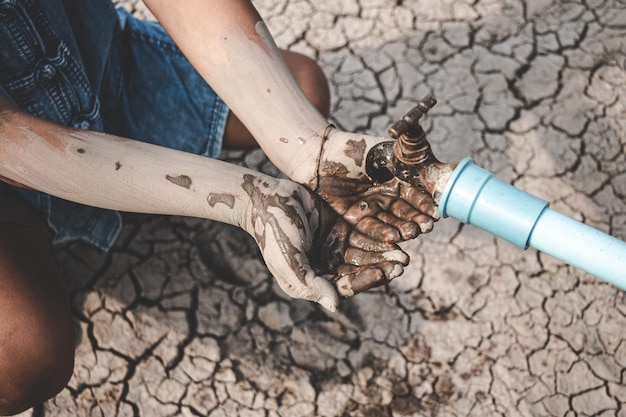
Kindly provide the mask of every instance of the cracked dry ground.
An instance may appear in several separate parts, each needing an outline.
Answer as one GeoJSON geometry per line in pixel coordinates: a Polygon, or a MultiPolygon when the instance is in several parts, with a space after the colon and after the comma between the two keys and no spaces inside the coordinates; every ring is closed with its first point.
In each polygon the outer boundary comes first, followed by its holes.
{"type": "MultiPolygon", "coordinates": [[[[79,335],[75,373],[68,387],[54,399],[24,414],[30,416],[470,416],[626,416],[626,297],[624,292],[533,250],[523,251],[478,230],[449,219],[440,221],[433,232],[405,245],[413,260],[404,275],[389,285],[357,296],[331,315],[313,304],[287,299],[274,284],[248,235],[216,223],[189,219],[131,215],[114,250],[106,256],[82,245],[61,246],[59,256],[68,277],[79,335]]],[[[381,135],[424,94],[432,90],[440,102],[424,120],[435,152],[445,162],[470,156],[498,177],[551,202],[551,207],[626,240],[626,5],[623,1],[413,0],[262,0],[255,2],[281,46],[317,57],[333,85],[333,121],[343,129],[381,135]]],[[[223,157],[271,173],[277,173],[261,152],[228,154],[223,157]]],[[[131,1],[122,3],[140,16],[146,10],[131,1]]]]}

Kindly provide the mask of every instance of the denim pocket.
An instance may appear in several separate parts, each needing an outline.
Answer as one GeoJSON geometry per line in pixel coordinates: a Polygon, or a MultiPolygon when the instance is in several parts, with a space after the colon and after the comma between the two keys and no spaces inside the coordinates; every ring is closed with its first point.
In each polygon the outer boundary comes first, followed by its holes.
{"type": "Polygon", "coordinates": [[[37,3],[32,0],[0,0],[0,81],[4,90],[15,103],[24,110],[39,117],[65,125],[83,129],[102,130],[102,124],[99,113],[99,100],[92,90],[79,60],[72,55],[68,46],[55,32],[37,3]]]}

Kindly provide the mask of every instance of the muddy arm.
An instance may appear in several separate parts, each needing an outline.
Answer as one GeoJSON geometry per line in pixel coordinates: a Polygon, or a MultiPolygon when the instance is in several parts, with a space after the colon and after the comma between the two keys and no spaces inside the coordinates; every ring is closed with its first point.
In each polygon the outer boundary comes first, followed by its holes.
{"type": "Polygon", "coordinates": [[[249,130],[275,165],[296,182],[312,187],[315,183],[317,156],[320,152],[323,135],[328,123],[306,97],[292,76],[262,19],[248,0],[178,0],[144,0],[146,4],[169,33],[194,66],[249,130]]]}
{"type": "Polygon", "coordinates": [[[162,214],[173,214],[214,219],[231,224],[244,227],[242,215],[249,201],[242,189],[244,175],[253,173],[230,164],[110,135],[64,127],[32,116],[17,110],[0,97],[1,110],[0,129],[1,153],[0,174],[12,182],[82,204],[123,211],[162,214]]]}
{"type": "Polygon", "coordinates": [[[189,216],[216,220],[243,228],[255,238],[271,271],[281,286],[290,296],[318,302],[331,310],[336,308],[338,297],[332,281],[342,296],[351,296],[372,286],[390,275],[398,276],[409,259],[398,247],[368,239],[352,229],[318,198],[301,186],[290,181],[278,179],[229,163],[106,134],[64,127],[32,116],[19,110],[0,97],[0,179],[13,184],[42,191],[77,203],[120,211],[189,216]]]}
{"type": "Polygon", "coordinates": [[[436,213],[435,203],[427,193],[401,184],[394,178],[384,184],[373,184],[365,171],[365,155],[378,144],[390,139],[345,132],[332,128],[309,102],[292,77],[263,21],[248,0],[182,0],[174,2],[169,0],[143,0],[170,34],[194,66],[252,133],[272,162],[289,177],[320,195],[340,214],[353,224],[367,218],[368,226],[361,231],[376,239],[385,239],[395,242],[413,238],[420,233],[431,230],[436,213]],[[391,224],[400,231],[385,236],[387,224],[391,224]],[[358,209],[348,210],[356,205],[358,209]]]}

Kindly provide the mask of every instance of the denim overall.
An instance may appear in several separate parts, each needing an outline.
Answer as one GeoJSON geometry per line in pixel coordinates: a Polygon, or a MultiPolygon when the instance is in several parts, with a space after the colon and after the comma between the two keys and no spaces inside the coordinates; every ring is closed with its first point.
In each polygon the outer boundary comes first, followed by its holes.
{"type": "MultiPolygon", "coordinates": [[[[110,133],[129,138],[216,158],[220,152],[228,108],[192,67],[159,24],[136,19],[122,9],[115,10],[110,0],[0,0],[0,94],[22,109],[34,115],[66,126],[110,133]]],[[[77,204],[36,191],[14,188],[17,192],[41,213],[54,233],[54,242],[80,239],[103,250],[109,249],[121,229],[121,215],[116,212],[77,204]]]]}

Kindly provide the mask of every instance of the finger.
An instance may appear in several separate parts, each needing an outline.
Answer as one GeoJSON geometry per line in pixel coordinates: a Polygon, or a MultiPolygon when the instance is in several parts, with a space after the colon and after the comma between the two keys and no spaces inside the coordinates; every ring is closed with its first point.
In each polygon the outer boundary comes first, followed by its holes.
{"type": "Polygon", "coordinates": [[[350,246],[368,251],[380,252],[394,250],[399,249],[399,247],[395,244],[372,239],[364,234],[356,231],[354,231],[350,234],[349,241],[350,246]]]}
{"type": "Polygon", "coordinates": [[[392,204],[390,208],[392,213],[396,216],[404,220],[410,221],[416,216],[422,213],[414,207],[404,200],[398,199],[392,204]]]}
{"type": "Polygon", "coordinates": [[[382,198],[389,197],[391,200],[395,198],[399,195],[399,191],[402,186],[400,181],[396,177],[386,182],[378,184],[374,184],[369,188],[365,194],[372,196],[372,195],[379,196],[382,198]]]}
{"type": "Polygon", "coordinates": [[[401,197],[411,205],[422,213],[426,214],[434,219],[439,219],[439,215],[437,205],[430,194],[424,191],[411,187],[402,187],[401,192],[401,197]]]}
{"type": "Polygon", "coordinates": [[[403,200],[396,200],[391,207],[392,213],[398,217],[407,221],[410,221],[418,225],[419,228],[422,233],[427,233],[433,230],[434,224],[433,218],[428,215],[421,212],[403,200]]]}
{"type": "Polygon", "coordinates": [[[355,225],[355,229],[373,239],[389,243],[395,243],[401,241],[401,234],[395,227],[388,225],[381,221],[373,217],[366,217],[360,221],[355,225]]]}
{"type": "Polygon", "coordinates": [[[301,288],[299,292],[295,292],[289,295],[293,297],[315,302],[321,305],[332,312],[336,311],[339,301],[336,289],[328,280],[315,274],[312,270],[307,270],[305,277],[305,286],[301,288]]]}
{"type": "Polygon", "coordinates": [[[372,268],[369,266],[365,267],[349,264],[343,264],[336,268],[337,277],[335,278],[337,279],[341,276],[355,274],[362,270],[372,268]]]}
{"type": "Polygon", "coordinates": [[[395,227],[400,233],[403,240],[409,240],[414,238],[420,234],[420,230],[417,224],[411,221],[407,221],[399,218],[390,213],[386,212],[380,212],[375,216],[380,220],[387,224],[395,227]]]}
{"type": "Polygon", "coordinates": [[[347,237],[350,233],[350,226],[345,222],[339,222],[334,225],[332,229],[318,249],[318,258],[323,264],[327,266],[329,270],[333,270],[336,266],[343,262],[343,255],[347,247],[347,237]]]}
{"type": "Polygon", "coordinates": [[[375,204],[371,204],[365,200],[361,200],[354,204],[344,213],[342,217],[347,221],[352,224],[356,224],[364,218],[373,215],[381,209],[375,204]]]}
{"type": "Polygon", "coordinates": [[[386,280],[383,272],[379,269],[375,267],[368,267],[346,275],[338,276],[335,282],[337,290],[341,297],[348,298],[373,287],[374,286],[383,284],[386,280]]]}
{"type": "Polygon", "coordinates": [[[336,311],[339,300],[335,287],[323,277],[318,276],[312,269],[306,256],[303,252],[295,250],[283,251],[268,250],[266,245],[266,250],[263,254],[268,268],[277,281],[282,290],[288,295],[294,298],[308,300],[318,303],[324,307],[331,311],[336,311]]]}
{"type": "Polygon", "coordinates": [[[350,248],[346,249],[345,257],[345,261],[350,264],[359,266],[374,265],[384,262],[390,261],[400,263],[403,265],[408,265],[409,257],[406,253],[399,249],[393,251],[383,252],[371,252],[356,248],[350,248]]]}
{"type": "Polygon", "coordinates": [[[338,306],[339,300],[335,287],[327,280],[325,278],[315,275],[309,286],[312,291],[312,296],[309,298],[304,298],[321,305],[328,310],[332,312],[336,311],[338,306]]]}
{"type": "MultiPolygon", "coordinates": [[[[374,266],[382,271],[387,281],[391,281],[391,280],[400,276],[404,273],[404,269],[402,265],[398,263],[394,262],[383,262],[379,264],[374,266]]],[[[337,273],[340,275],[345,275],[354,274],[366,268],[371,268],[347,264],[344,264],[337,268],[337,273]]]]}
{"type": "Polygon", "coordinates": [[[422,233],[428,233],[433,230],[434,226],[434,222],[433,218],[424,214],[421,214],[414,217],[413,220],[419,227],[422,233]]]}
{"type": "Polygon", "coordinates": [[[383,272],[387,280],[390,281],[395,278],[400,276],[404,273],[404,269],[402,264],[397,263],[393,262],[380,263],[379,267],[383,272]]]}
{"type": "Polygon", "coordinates": [[[393,195],[375,194],[368,197],[367,199],[371,205],[375,205],[377,207],[382,210],[387,210],[392,202],[396,200],[398,195],[397,190],[393,195]]]}

